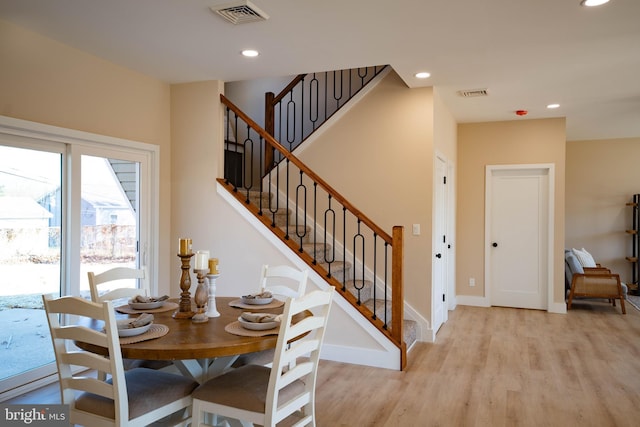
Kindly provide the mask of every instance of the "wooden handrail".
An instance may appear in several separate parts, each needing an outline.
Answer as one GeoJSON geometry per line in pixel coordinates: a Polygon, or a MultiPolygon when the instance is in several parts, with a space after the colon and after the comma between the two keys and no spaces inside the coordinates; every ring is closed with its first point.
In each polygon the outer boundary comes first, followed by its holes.
{"type": "Polygon", "coordinates": [[[278,95],[274,96],[272,103],[272,105],[274,105],[279,102],[304,78],[308,74],[300,74],[294,78],[278,95]]]}
{"type": "Polygon", "coordinates": [[[246,123],[270,145],[279,151],[283,156],[297,167],[322,188],[344,207],[359,219],[381,238],[386,242],[393,245],[393,240],[391,236],[377,225],[326,182],[277,141],[234,104],[222,94],[220,94],[221,102],[234,112],[236,115],[246,123]]]}

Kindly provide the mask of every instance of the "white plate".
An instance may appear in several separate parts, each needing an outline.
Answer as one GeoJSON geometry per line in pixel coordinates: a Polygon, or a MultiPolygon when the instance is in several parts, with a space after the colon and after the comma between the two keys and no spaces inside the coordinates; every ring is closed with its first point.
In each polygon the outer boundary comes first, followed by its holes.
{"type": "Polygon", "coordinates": [[[148,331],[153,323],[153,322],[138,328],[129,328],[125,327],[133,320],[131,319],[123,319],[117,320],[118,328],[118,332],[120,337],[127,337],[139,335],[144,333],[148,331]]]}
{"type": "Polygon", "coordinates": [[[165,301],[158,301],[146,303],[134,302],[130,300],[128,304],[132,309],[141,310],[145,310],[154,309],[162,307],[165,303],[165,301]]]}
{"type": "Polygon", "coordinates": [[[244,295],[241,299],[242,303],[250,305],[263,305],[271,303],[273,301],[273,297],[267,298],[246,298],[244,295]]]}
{"type": "Polygon", "coordinates": [[[280,322],[276,321],[268,322],[248,322],[243,319],[239,316],[238,321],[240,322],[241,326],[247,329],[252,330],[265,330],[272,329],[278,326],[280,322]]]}

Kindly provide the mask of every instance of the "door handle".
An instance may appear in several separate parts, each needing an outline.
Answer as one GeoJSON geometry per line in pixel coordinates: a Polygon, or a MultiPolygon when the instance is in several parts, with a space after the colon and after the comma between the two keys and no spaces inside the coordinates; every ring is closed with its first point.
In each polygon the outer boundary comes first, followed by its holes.
{"type": "Polygon", "coordinates": [[[441,258],[442,257],[441,253],[437,253],[435,256],[437,257],[435,258],[441,258]]]}
{"type": "Polygon", "coordinates": [[[497,242],[493,242],[492,245],[494,248],[498,246],[497,242]]]}

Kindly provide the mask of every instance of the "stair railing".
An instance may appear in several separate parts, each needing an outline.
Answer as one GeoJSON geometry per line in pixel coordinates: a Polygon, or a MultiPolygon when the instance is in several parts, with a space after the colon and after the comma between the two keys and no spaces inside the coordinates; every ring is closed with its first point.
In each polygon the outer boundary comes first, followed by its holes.
{"type": "MultiPolygon", "coordinates": [[[[277,96],[272,92],[265,93],[265,130],[291,152],[343,106],[375,77],[387,67],[383,65],[297,75],[277,96]]],[[[268,147],[265,156],[266,170],[269,171],[281,158],[274,157],[275,151],[272,147],[268,147]]]]}
{"type": "Polygon", "coordinates": [[[306,262],[332,285],[373,324],[401,349],[402,369],[406,361],[406,346],[403,340],[403,226],[394,226],[391,235],[377,225],[230,101],[221,94],[221,101],[226,107],[225,141],[227,148],[225,157],[230,154],[243,159],[237,171],[217,180],[226,188],[306,262]],[[265,156],[269,148],[275,150],[283,159],[271,171],[266,171],[265,156]],[[373,308],[367,308],[360,298],[366,280],[372,281],[373,308]],[[283,226],[278,226],[278,216],[285,212],[283,226]],[[343,267],[350,263],[353,271],[348,275],[343,267]],[[268,193],[268,199],[255,196],[268,193]]]}

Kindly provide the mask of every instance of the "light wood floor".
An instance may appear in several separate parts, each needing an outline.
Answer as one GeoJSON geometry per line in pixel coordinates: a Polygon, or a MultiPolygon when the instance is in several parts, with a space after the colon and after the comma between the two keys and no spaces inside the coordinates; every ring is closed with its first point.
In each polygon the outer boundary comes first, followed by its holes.
{"type": "MultiPolygon", "coordinates": [[[[541,311],[500,308],[483,308],[460,306],[449,314],[449,320],[438,333],[435,344],[419,343],[409,354],[407,371],[401,372],[322,361],[318,377],[316,413],[318,427],[403,426],[492,426],[595,426],[640,426],[640,312],[628,305],[626,315],[620,315],[620,308],[597,302],[590,303],[577,301],[566,315],[545,313],[541,311]]],[[[15,399],[11,403],[58,403],[57,384],[15,399]]]]}

